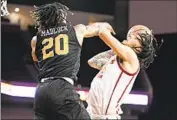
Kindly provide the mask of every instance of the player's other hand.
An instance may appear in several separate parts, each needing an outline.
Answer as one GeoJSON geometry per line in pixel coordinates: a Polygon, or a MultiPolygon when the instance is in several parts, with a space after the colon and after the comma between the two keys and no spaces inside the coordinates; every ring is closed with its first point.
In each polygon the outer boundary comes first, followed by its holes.
{"type": "Polygon", "coordinates": [[[105,22],[106,23],[102,23],[99,27],[100,27],[100,31],[98,32],[109,32],[115,35],[116,34],[113,28],[110,24],[105,22]]]}

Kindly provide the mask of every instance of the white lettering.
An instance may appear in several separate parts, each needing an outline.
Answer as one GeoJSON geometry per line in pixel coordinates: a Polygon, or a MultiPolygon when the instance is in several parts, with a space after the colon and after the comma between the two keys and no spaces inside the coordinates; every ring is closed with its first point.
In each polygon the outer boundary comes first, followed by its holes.
{"type": "Polygon", "coordinates": [[[41,32],[41,36],[46,36],[55,34],[59,33],[58,34],[65,31],[69,31],[68,30],[67,26],[60,26],[62,27],[53,28],[49,28],[51,29],[44,30],[41,32]]]}

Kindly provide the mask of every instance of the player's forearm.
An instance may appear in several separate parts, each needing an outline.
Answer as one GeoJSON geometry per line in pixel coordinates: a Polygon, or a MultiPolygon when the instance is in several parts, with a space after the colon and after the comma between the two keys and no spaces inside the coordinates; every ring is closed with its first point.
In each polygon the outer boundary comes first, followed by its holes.
{"type": "Polygon", "coordinates": [[[79,24],[75,26],[74,27],[76,34],[76,36],[80,45],[82,46],[83,42],[84,37],[85,38],[97,36],[99,35],[99,31],[100,31],[102,27],[110,29],[112,31],[113,31],[111,26],[107,23],[103,22],[96,22],[98,23],[93,23],[93,24],[85,26],[86,25],[80,24],[79,24]]]}
{"type": "Polygon", "coordinates": [[[85,37],[89,37],[98,36],[99,34],[100,28],[101,30],[103,26],[106,27],[107,27],[109,24],[105,22],[97,22],[90,25],[87,25],[86,28],[85,37]],[[106,25],[107,25],[107,26],[106,26],[106,25]]]}
{"type": "Polygon", "coordinates": [[[117,51],[116,47],[121,45],[118,45],[122,43],[118,42],[118,40],[116,40],[116,39],[112,37],[111,33],[107,30],[105,29],[103,29],[99,31],[99,37],[111,48],[116,52],[117,51]]]}
{"type": "Polygon", "coordinates": [[[104,28],[99,31],[99,36],[112,50],[121,58],[125,60],[128,60],[128,55],[127,52],[128,54],[128,49],[120,42],[113,36],[112,36],[110,31],[106,29],[105,30],[104,28]]]}
{"type": "Polygon", "coordinates": [[[87,37],[91,37],[98,36],[98,34],[100,30],[100,26],[104,24],[105,23],[98,22],[96,23],[92,23],[94,24],[88,25],[86,27],[86,31],[84,36],[87,38],[87,37]]]}
{"type": "Polygon", "coordinates": [[[86,29],[84,37],[87,37],[85,38],[90,37],[98,36],[99,28],[96,24],[94,24],[86,26],[86,29]]]}

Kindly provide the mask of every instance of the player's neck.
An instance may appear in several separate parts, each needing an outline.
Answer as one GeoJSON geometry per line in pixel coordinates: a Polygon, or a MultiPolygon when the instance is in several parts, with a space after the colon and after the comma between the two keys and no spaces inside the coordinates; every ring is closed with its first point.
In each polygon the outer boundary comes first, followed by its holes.
{"type": "Polygon", "coordinates": [[[129,44],[130,43],[126,40],[125,39],[122,43],[122,44],[131,48],[132,46],[133,45],[129,44]]]}

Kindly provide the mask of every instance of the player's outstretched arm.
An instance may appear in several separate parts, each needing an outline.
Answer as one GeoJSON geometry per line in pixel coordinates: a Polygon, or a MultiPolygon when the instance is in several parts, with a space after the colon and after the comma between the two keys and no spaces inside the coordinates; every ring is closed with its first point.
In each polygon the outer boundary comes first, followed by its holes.
{"type": "Polygon", "coordinates": [[[113,36],[112,36],[111,32],[104,27],[103,26],[101,30],[100,28],[99,35],[99,36],[111,49],[112,47],[112,49],[122,60],[130,62],[134,59],[135,59],[135,54],[132,54],[132,52],[131,48],[128,48],[130,47],[124,45],[120,42],[113,36]]]}
{"type": "Polygon", "coordinates": [[[101,69],[109,60],[114,54],[115,56],[115,52],[113,50],[109,50],[104,52],[103,52],[96,55],[90,59],[88,60],[88,64],[92,67],[96,69],[101,70],[101,69]]]}
{"type": "Polygon", "coordinates": [[[36,36],[34,36],[31,41],[31,47],[32,51],[31,52],[32,58],[34,62],[35,67],[38,69],[39,68],[38,64],[38,60],[36,55],[35,52],[37,39],[36,36]]]}
{"type": "Polygon", "coordinates": [[[36,46],[36,42],[37,40],[36,36],[34,36],[31,41],[31,50],[32,48],[31,54],[34,62],[37,62],[38,60],[35,53],[36,46]]]}
{"type": "MultiPolygon", "coordinates": [[[[84,38],[95,37],[93,36],[98,36],[98,33],[101,27],[102,26],[109,27],[111,26],[108,26],[109,24],[105,22],[97,22],[92,24],[85,26],[87,25],[79,24],[75,26],[74,27],[76,34],[76,36],[78,40],[80,45],[82,46],[83,40],[84,38]]],[[[107,28],[112,32],[114,32],[112,28],[111,30],[112,26],[111,28],[107,28]]]]}

